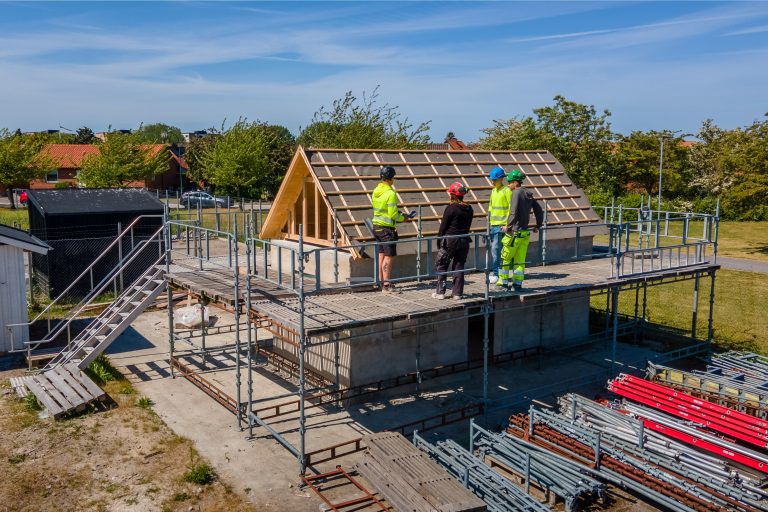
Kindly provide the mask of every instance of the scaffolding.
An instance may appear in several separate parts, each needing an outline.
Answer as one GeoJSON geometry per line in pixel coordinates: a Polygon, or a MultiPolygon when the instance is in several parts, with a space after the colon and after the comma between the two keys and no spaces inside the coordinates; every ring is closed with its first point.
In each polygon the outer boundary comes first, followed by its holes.
{"type": "Polygon", "coordinates": [[[235,215],[231,232],[203,226],[201,220],[165,220],[165,258],[171,374],[180,373],[236,415],[239,428],[253,438],[255,429],[262,428],[296,458],[300,476],[316,464],[364,449],[361,438],[310,451],[306,445],[307,409],[343,403],[348,400],[407,385],[419,386],[426,380],[482,367],[482,398],[476,403],[391,429],[406,434],[462,420],[534,398],[535,392],[509,399],[491,401],[488,390],[489,366],[540,353],[541,346],[505,353],[491,353],[490,324],[492,316],[507,311],[541,307],[547,303],[570,300],[565,293],[582,288],[591,300],[605,296],[601,330],[578,343],[607,343],[611,349],[610,367],[590,378],[598,381],[627,370],[617,367],[617,346],[619,338],[637,339],[649,332],[660,332],[647,321],[648,288],[673,282],[694,281],[690,334],[663,333],[689,342],[683,347],[657,357],[657,365],[675,358],[708,353],[713,335],[713,311],[720,205],[714,214],[652,211],[646,208],[630,209],[614,205],[604,208],[603,222],[589,225],[606,230],[605,246],[594,246],[583,239],[580,226],[546,225],[541,228],[538,260],[541,266],[528,269],[531,274],[562,268],[571,272],[549,290],[527,289],[522,293],[490,288],[488,256],[489,232],[469,234],[474,244],[474,265],[462,272],[480,277],[463,300],[421,305],[425,281],[438,277],[431,260],[431,247],[445,237],[421,235],[394,243],[428,249],[425,265],[418,258],[415,274],[390,280],[413,286],[400,296],[388,297],[389,305],[379,317],[370,319],[366,325],[403,319],[417,322],[416,334],[422,326],[447,322],[437,314],[455,311],[464,317],[482,319],[482,356],[458,363],[422,369],[417,349],[415,371],[374,382],[346,386],[341,383],[339,344],[378,332],[353,333],[349,328],[364,322],[354,314],[371,290],[382,283],[376,267],[370,280],[339,282],[339,254],[356,252],[377,261],[381,243],[365,242],[342,245],[334,234],[332,246],[306,245],[302,224],[297,226],[296,247],[256,237],[255,216],[241,228],[235,215]],[[174,333],[173,288],[186,290],[201,301],[233,313],[234,344],[212,347],[206,345],[207,326],[202,326],[199,333],[174,333]],[[253,368],[259,357],[296,378],[296,391],[270,398],[287,401],[265,406],[253,396],[253,368]],[[206,380],[185,363],[184,357],[200,356],[204,364],[215,352],[235,353],[235,394],[234,398],[206,380]],[[547,233],[567,229],[575,239],[574,252],[566,258],[557,261],[547,257],[547,233]],[[329,375],[306,366],[307,347],[333,346],[334,374],[329,375]],[[708,316],[705,339],[698,338],[699,281],[710,278],[708,316]],[[292,443],[266,420],[298,413],[298,444],[292,443]],[[260,331],[296,351],[294,356],[271,349],[268,339],[260,340],[260,331]],[[339,312],[343,299],[352,292],[358,306],[339,312]],[[621,295],[633,297],[633,310],[621,312],[621,295]],[[179,350],[180,343],[193,347],[189,350],[179,350]]]}

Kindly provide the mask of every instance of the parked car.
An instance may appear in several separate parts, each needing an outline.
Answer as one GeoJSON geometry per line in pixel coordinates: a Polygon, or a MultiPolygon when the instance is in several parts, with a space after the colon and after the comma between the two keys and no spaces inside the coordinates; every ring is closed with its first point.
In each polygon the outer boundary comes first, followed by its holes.
{"type": "Polygon", "coordinates": [[[216,197],[204,192],[197,191],[195,192],[189,192],[182,195],[181,200],[181,205],[186,208],[196,208],[199,206],[202,208],[212,208],[216,207],[225,208],[229,205],[229,198],[225,197],[216,197]]]}

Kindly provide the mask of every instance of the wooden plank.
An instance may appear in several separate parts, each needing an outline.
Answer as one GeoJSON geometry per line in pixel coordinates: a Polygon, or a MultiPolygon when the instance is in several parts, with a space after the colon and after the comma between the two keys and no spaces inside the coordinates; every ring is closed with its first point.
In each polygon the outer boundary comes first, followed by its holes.
{"type": "Polygon", "coordinates": [[[319,188],[312,183],[312,187],[314,191],[314,229],[314,237],[318,239],[322,238],[321,234],[320,225],[320,193],[319,188]]]}
{"type": "Polygon", "coordinates": [[[30,376],[25,383],[27,386],[33,393],[37,399],[48,411],[51,416],[55,418],[65,412],[65,409],[54,400],[34,377],[30,376]]]}
{"type": "Polygon", "coordinates": [[[45,375],[42,373],[33,377],[33,380],[41,386],[49,396],[61,406],[64,412],[65,412],[75,406],[63,393],[59,391],[54,382],[53,382],[45,375]]]}
{"type": "Polygon", "coordinates": [[[77,368],[76,363],[69,363],[64,367],[69,374],[75,379],[85,388],[86,388],[91,395],[98,399],[106,395],[106,393],[97,385],[83,372],[77,368]]]}
{"type": "MultiPolygon", "coordinates": [[[[366,166],[371,167],[391,166],[396,167],[405,165],[416,166],[441,166],[439,165],[452,166],[455,164],[469,166],[485,166],[500,165],[504,166],[527,165],[534,165],[557,164],[556,160],[528,161],[500,160],[499,161],[485,160],[479,160],[477,161],[454,162],[446,161],[427,161],[415,162],[391,161],[369,162],[331,161],[325,161],[320,164],[316,162],[312,162],[312,166],[358,166],[362,167],[366,166]]],[[[407,153],[403,150],[395,150],[398,152],[407,153]]],[[[498,154],[504,154],[507,152],[495,152],[498,154]]],[[[448,152],[440,152],[444,155],[448,152]]]]}
{"type": "Polygon", "coordinates": [[[83,382],[84,380],[91,381],[87,377],[78,375],[72,373],[73,366],[76,372],[78,368],[72,363],[56,368],[57,374],[61,376],[67,384],[78,392],[78,394],[88,401],[96,399],[104,393],[97,386],[95,391],[85,386],[83,382]]]}
{"type": "Polygon", "coordinates": [[[9,379],[12,387],[19,397],[24,398],[26,397],[28,391],[25,382],[24,382],[27,377],[13,377],[9,379]]]}
{"type": "Polygon", "coordinates": [[[76,390],[69,385],[63,378],[63,377],[56,372],[56,368],[53,368],[42,373],[41,376],[44,376],[61,395],[69,402],[70,408],[77,408],[88,402],[90,398],[88,394],[84,397],[76,390]]]}
{"type": "MultiPolygon", "coordinates": [[[[487,176],[484,172],[479,172],[475,173],[453,173],[417,174],[401,175],[396,179],[428,179],[445,178],[454,180],[458,178],[483,178],[487,176]]],[[[317,180],[324,181],[346,181],[369,180],[380,181],[380,175],[362,175],[360,176],[318,176],[317,180]]],[[[529,172],[530,176],[560,176],[566,174],[563,172],[529,172]]],[[[331,163],[325,163],[321,164],[314,164],[315,167],[328,167],[338,165],[331,163]]],[[[457,161],[456,165],[475,165],[475,162],[467,163],[458,163],[457,161]]],[[[408,166],[419,165],[416,163],[407,163],[408,166]]],[[[454,166],[454,163],[447,162],[443,164],[454,166]]],[[[405,165],[400,162],[400,166],[405,165]]],[[[435,166],[441,164],[431,164],[435,166]]],[[[378,167],[379,164],[374,164],[378,167]]]]}

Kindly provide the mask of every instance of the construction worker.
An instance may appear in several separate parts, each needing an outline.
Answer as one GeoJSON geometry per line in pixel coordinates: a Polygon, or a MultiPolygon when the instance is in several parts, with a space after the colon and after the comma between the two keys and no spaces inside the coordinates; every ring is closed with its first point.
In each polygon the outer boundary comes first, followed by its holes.
{"type": "Polygon", "coordinates": [[[506,173],[502,167],[494,167],[490,172],[489,177],[493,184],[493,188],[491,192],[489,208],[490,242],[490,256],[489,260],[490,268],[490,273],[489,280],[491,284],[497,283],[501,262],[501,253],[502,247],[501,242],[503,237],[509,214],[509,207],[512,194],[512,190],[505,186],[504,181],[506,173]]]}
{"type": "Polygon", "coordinates": [[[532,192],[521,187],[526,175],[521,171],[516,169],[510,171],[507,177],[508,187],[512,192],[509,214],[502,243],[501,264],[497,286],[506,287],[508,284],[510,265],[513,269],[512,283],[515,290],[520,291],[523,286],[526,255],[530,237],[529,222],[531,209],[535,213],[536,225],[533,231],[537,232],[543,223],[543,211],[537,200],[533,198],[532,192]]]}
{"type": "Polygon", "coordinates": [[[438,273],[436,292],[431,295],[436,299],[443,299],[451,296],[456,299],[462,298],[464,286],[464,267],[467,257],[471,240],[468,236],[462,237],[454,235],[465,235],[469,233],[473,217],[473,208],[463,200],[469,189],[459,182],[453,182],[447,190],[450,198],[450,203],[445,209],[438,233],[438,237],[447,237],[446,239],[438,238],[438,245],[439,249],[436,260],[436,269],[438,273]],[[459,273],[453,274],[452,290],[445,292],[446,273],[450,270],[459,273]]]}
{"type": "Polygon", "coordinates": [[[374,235],[374,239],[380,243],[378,261],[379,275],[382,282],[382,291],[386,292],[397,293],[398,291],[394,284],[390,282],[393,258],[397,253],[397,244],[384,242],[395,242],[398,238],[396,226],[398,222],[414,219],[415,212],[411,212],[407,217],[398,210],[397,195],[392,187],[396,173],[395,169],[391,166],[383,166],[380,171],[381,181],[374,190],[372,195],[374,235]]]}

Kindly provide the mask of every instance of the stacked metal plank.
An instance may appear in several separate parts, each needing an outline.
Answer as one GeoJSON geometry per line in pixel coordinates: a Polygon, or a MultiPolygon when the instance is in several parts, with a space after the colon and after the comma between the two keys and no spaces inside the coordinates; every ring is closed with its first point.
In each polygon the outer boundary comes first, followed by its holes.
{"type": "Polygon", "coordinates": [[[356,468],[387,500],[397,511],[428,512],[482,512],[487,510],[486,504],[447,472],[398,433],[384,432],[366,436],[362,439],[368,448],[362,459],[357,463],[356,468]]]}
{"type": "Polygon", "coordinates": [[[566,511],[574,510],[578,501],[585,504],[604,499],[607,485],[598,479],[599,472],[584,467],[564,457],[522,439],[488,431],[471,421],[470,430],[470,451],[476,450],[488,461],[516,474],[524,477],[527,492],[532,484],[548,492],[553,492],[565,501],[566,511]]]}
{"type": "Polygon", "coordinates": [[[643,418],[632,416],[620,411],[592,401],[575,394],[570,394],[560,398],[560,410],[563,415],[600,434],[602,442],[620,449],[629,456],[645,460],[665,469],[722,492],[728,496],[751,504],[761,510],[768,506],[768,492],[761,488],[762,478],[751,475],[738,468],[730,466],[723,458],[705,453],[682,442],[675,441],[663,433],[647,428],[643,418]]]}
{"type": "Polygon", "coordinates": [[[451,440],[442,441],[433,446],[414,432],[414,444],[457,478],[466,486],[486,503],[490,512],[508,512],[525,511],[542,512],[551,510],[545,505],[540,503],[516,486],[512,482],[493,470],[480,459],[451,440]]]}
{"type": "Polygon", "coordinates": [[[669,415],[693,422],[712,431],[760,448],[768,448],[768,421],[748,415],[720,405],[697,398],[689,394],[637,377],[622,373],[618,378],[609,382],[608,389],[623,397],[669,415]]]}
{"type": "Polygon", "coordinates": [[[689,372],[661,365],[649,363],[646,372],[649,379],[707,400],[759,418],[768,419],[768,389],[763,388],[750,384],[737,375],[725,374],[716,367],[710,367],[710,371],[697,371],[689,372]]]}
{"type": "Polygon", "coordinates": [[[552,451],[593,469],[600,479],[629,490],[655,503],[672,510],[689,511],[753,511],[767,510],[764,493],[744,487],[744,480],[735,475],[729,480],[696,465],[708,459],[694,456],[687,459],[687,464],[680,463],[673,455],[668,447],[666,453],[655,444],[649,441],[638,421],[580,397],[576,401],[571,394],[563,405],[564,414],[532,409],[530,415],[516,415],[511,417],[508,433],[552,451]],[[582,411],[602,408],[612,414],[594,414],[587,416],[582,411]],[[646,449],[646,442],[654,446],[656,450],[646,449]],[[630,441],[635,435],[635,442],[630,441]]]}

